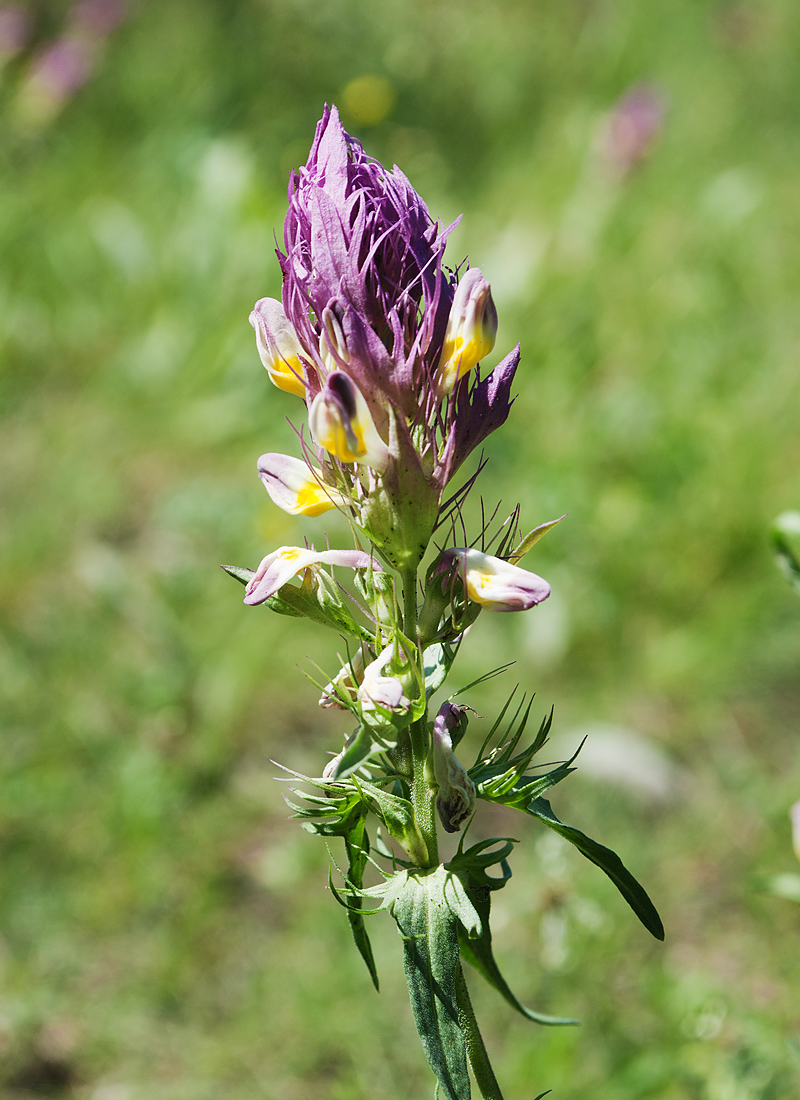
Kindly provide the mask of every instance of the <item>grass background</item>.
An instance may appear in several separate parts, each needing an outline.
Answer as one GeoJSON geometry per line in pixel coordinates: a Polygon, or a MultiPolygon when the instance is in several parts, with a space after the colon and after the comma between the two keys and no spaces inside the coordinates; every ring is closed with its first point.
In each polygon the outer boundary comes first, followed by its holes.
{"type": "Polygon", "coordinates": [[[528,526],[568,512],[529,564],[553,582],[553,599],[530,616],[481,617],[463,659],[463,681],[484,670],[486,650],[517,667],[470,700],[488,715],[516,679],[555,712],[558,737],[625,729],[629,740],[556,792],[555,811],[617,850],[650,891],[667,924],[667,944],[651,943],[601,874],[532,822],[490,818],[484,828],[520,837],[514,878],[496,904],[498,955],[520,996],[542,1010],[581,1017],[581,1029],[537,1030],[472,981],[477,1006],[508,1100],[551,1088],[560,1100],[782,1100],[800,1094],[799,909],[766,889],[769,875],[796,873],[787,809],[799,796],[800,606],[773,566],[766,533],[772,516],[800,503],[800,205],[800,9],[790,0],[732,3],[703,0],[462,0],[131,0],[127,18],[97,51],[91,79],[56,111],[30,81],[37,53],[75,23],[66,4],[31,4],[33,42],[0,70],[0,510],[0,844],[0,1096],[119,1100],[408,1100],[432,1093],[399,974],[400,944],[388,918],[371,922],[384,989],[375,995],[326,884],[327,852],[288,820],[271,757],[311,774],[341,739],[341,722],[319,713],[299,666],[307,655],[333,670],[336,637],[243,605],[218,562],[254,565],[268,548],[326,529],[275,513],[253,472],[262,450],[292,450],[296,403],[267,384],[246,317],[256,297],[279,292],[272,233],[282,228],[287,170],[304,160],[323,101],[334,101],[373,156],[400,164],[440,219],[465,214],[448,253],[456,264],[466,253],[492,280],[501,320],[497,353],[523,342],[518,398],[508,425],[490,444],[483,494],[521,505],[528,526]],[[597,149],[609,111],[638,82],[657,88],[666,111],[649,156],[623,179],[604,171],[597,149]],[[625,783],[630,745],[648,748],[647,782],[625,783]],[[385,102],[374,121],[355,83],[374,76],[385,102]]]}

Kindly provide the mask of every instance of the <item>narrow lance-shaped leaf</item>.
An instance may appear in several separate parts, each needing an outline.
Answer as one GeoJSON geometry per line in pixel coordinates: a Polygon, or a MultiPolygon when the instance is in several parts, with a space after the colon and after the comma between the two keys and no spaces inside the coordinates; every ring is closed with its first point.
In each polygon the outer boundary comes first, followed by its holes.
{"type": "Polygon", "coordinates": [[[565,518],[565,514],[558,518],[558,519],[541,524],[535,528],[522,538],[511,554],[508,559],[513,564],[517,564],[539,540],[565,518]]]}
{"type": "Polygon", "coordinates": [[[463,926],[459,928],[459,940],[462,957],[468,961],[483,977],[515,1010],[528,1019],[539,1024],[549,1026],[563,1026],[578,1025],[578,1020],[547,1015],[524,1006],[513,993],[499,969],[493,954],[490,921],[490,890],[484,886],[470,891],[473,904],[479,915],[481,923],[479,934],[471,938],[463,926]]]}
{"type": "Polygon", "coordinates": [[[646,891],[627,869],[615,853],[587,836],[579,830],[564,824],[555,816],[549,802],[543,798],[536,798],[524,810],[541,821],[571,843],[587,858],[601,869],[612,881],[647,930],[657,939],[663,940],[665,933],[661,919],[646,891]]]}
{"type": "Polygon", "coordinates": [[[471,903],[469,909],[470,922],[460,920],[459,935],[461,954],[510,1005],[528,1019],[540,1024],[551,1026],[576,1025],[577,1020],[546,1015],[525,1007],[514,995],[500,971],[493,954],[490,921],[491,892],[503,887],[511,876],[511,870],[506,859],[516,842],[510,838],[492,838],[477,843],[466,852],[460,852],[447,864],[448,869],[459,869],[452,877],[460,879],[471,903]],[[501,876],[487,875],[487,868],[500,863],[501,876]],[[477,925],[472,917],[475,912],[478,918],[477,925]]]}
{"type": "Polygon", "coordinates": [[[417,1030],[428,1061],[439,1083],[442,1100],[470,1100],[471,1095],[464,1035],[458,1023],[456,984],[459,969],[458,922],[445,900],[444,887],[448,875],[443,866],[426,875],[407,875],[404,887],[394,901],[392,912],[403,940],[405,973],[417,1030]]]}
{"type": "Polygon", "coordinates": [[[356,889],[348,894],[349,905],[347,911],[347,915],[354,941],[366,965],[376,990],[380,989],[377,970],[368,934],[366,930],[364,916],[362,912],[362,899],[359,893],[363,886],[363,875],[369,851],[369,845],[365,828],[365,819],[361,818],[351,832],[344,837],[348,863],[347,883],[356,889]]]}

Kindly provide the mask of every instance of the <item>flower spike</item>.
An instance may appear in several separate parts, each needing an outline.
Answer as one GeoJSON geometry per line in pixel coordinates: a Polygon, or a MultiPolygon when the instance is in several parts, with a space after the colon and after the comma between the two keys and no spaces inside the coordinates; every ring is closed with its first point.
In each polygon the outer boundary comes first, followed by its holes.
{"type": "Polygon", "coordinates": [[[458,381],[465,375],[483,358],[491,352],[494,347],[498,325],[496,309],[491,294],[490,285],[478,268],[470,268],[458,284],[450,312],[441,355],[435,378],[437,396],[441,398],[451,391],[458,381]]]}
{"type": "Polygon", "coordinates": [[[244,602],[249,605],[256,605],[262,603],[277,592],[282,586],[303,570],[321,564],[344,566],[356,569],[372,567],[375,571],[380,571],[381,567],[369,554],[361,551],[331,550],[319,552],[307,548],[283,546],[266,556],[247,585],[244,602]]]}
{"type": "Polygon", "coordinates": [[[259,476],[274,503],[291,515],[317,516],[333,508],[346,506],[349,502],[347,497],[337,490],[323,482],[321,472],[309,467],[305,462],[279,453],[266,453],[258,459],[257,467],[259,476]]]}
{"type": "Polygon", "coordinates": [[[306,394],[303,369],[300,358],[304,353],[295,331],[287,317],[280,302],[270,298],[263,298],[258,301],[248,319],[255,331],[258,350],[262,363],[267,370],[272,381],[278,388],[304,398],[306,394]]]}
{"type": "Polygon", "coordinates": [[[309,412],[309,425],[314,441],[343,463],[363,462],[379,471],[385,470],[389,457],[389,450],[379,434],[366,401],[360,391],[347,375],[340,371],[334,371],[329,377],[325,386],[315,398],[309,412]]]}
{"type": "Polygon", "coordinates": [[[550,585],[541,577],[501,559],[470,548],[451,548],[442,555],[443,561],[457,564],[469,599],[481,605],[485,610],[499,612],[527,610],[546,599],[550,594],[550,585]]]}

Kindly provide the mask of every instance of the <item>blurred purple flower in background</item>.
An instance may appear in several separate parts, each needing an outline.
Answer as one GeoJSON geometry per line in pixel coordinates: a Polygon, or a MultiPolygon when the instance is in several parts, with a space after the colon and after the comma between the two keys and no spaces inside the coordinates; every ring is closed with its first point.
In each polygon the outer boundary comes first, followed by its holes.
{"type": "MultiPolygon", "coordinates": [[[[18,93],[12,105],[16,123],[24,130],[36,131],[53,121],[62,108],[89,79],[102,55],[106,40],[127,17],[126,0],[80,0],[68,10],[65,30],[53,41],[38,44],[29,64],[20,75],[18,93]]],[[[24,49],[31,41],[33,30],[32,19],[26,11],[15,4],[0,8],[0,62],[24,49]]]]}
{"type": "Polygon", "coordinates": [[[30,72],[29,83],[33,90],[57,104],[64,102],[85,84],[91,74],[94,60],[93,51],[89,43],[78,37],[66,36],[46,47],[34,60],[30,72]]]}
{"type": "Polygon", "coordinates": [[[601,140],[601,150],[608,162],[621,176],[625,176],[649,154],[660,132],[665,110],[664,97],[656,87],[646,84],[638,84],[629,89],[617,103],[607,120],[601,140]]]}
{"type": "Polygon", "coordinates": [[[124,20],[127,14],[127,8],[125,0],[80,0],[69,10],[70,21],[77,32],[82,32],[96,38],[104,38],[109,36],[124,20]]]}
{"type": "Polygon", "coordinates": [[[0,8],[0,63],[13,57],[23,50],[28,44],[31,37],[32,23],[30,13],[17,4],[10,4],[0,8]]]}

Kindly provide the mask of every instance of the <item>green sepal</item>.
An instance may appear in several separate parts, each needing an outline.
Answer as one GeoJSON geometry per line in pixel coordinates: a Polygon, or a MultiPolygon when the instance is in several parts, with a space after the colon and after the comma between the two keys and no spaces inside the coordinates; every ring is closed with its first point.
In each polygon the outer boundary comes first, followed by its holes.
{"type": "Polygon", "coordinates": [[[445,885],[449,875],[443,866],[425,874],[397,873],[406,877],[391,906],[391,911],[403,941],[405,974],[415,1022],[427,1060],[439,1083],[440,1094],[446,1100],[469,1100],[471,1094],[465,1038],[459,1023],[456,987],[460,964],[459,959],[458,920],[445,899],[445,885]]]}
{"type": "Polygon", "coordinates": [[[354,570],[354,582],[356,589],[367,602],[376,622],[391,634],[398,629],[398,610],[395,590],[396,580],[390,572],[374,570],[371,563],[368,569],[354,570]]]}
{"type": "Polygon", "coordinates": [[[426,474],[418,449],[414,444],[404,417],[389,405],[388,446],[393,459],[366,497],[360,509],[359,526],[387,561],[400,572],[417,568],[427,549],[436,521],[439,508],[439,488],[426,474]]]}
{"type": "Polygon", "coordinates": [[[646,929],[658,940],[664,940],[665,933],[662,921],[646,891],[627,869],[617,855],[611,850],[595,841],[579,830],[564,824],[555,816],[549,802],[543,798],[535,798],[525,808],[525,812],[538,819],[567,840],[609,877],[646,929]]]}

